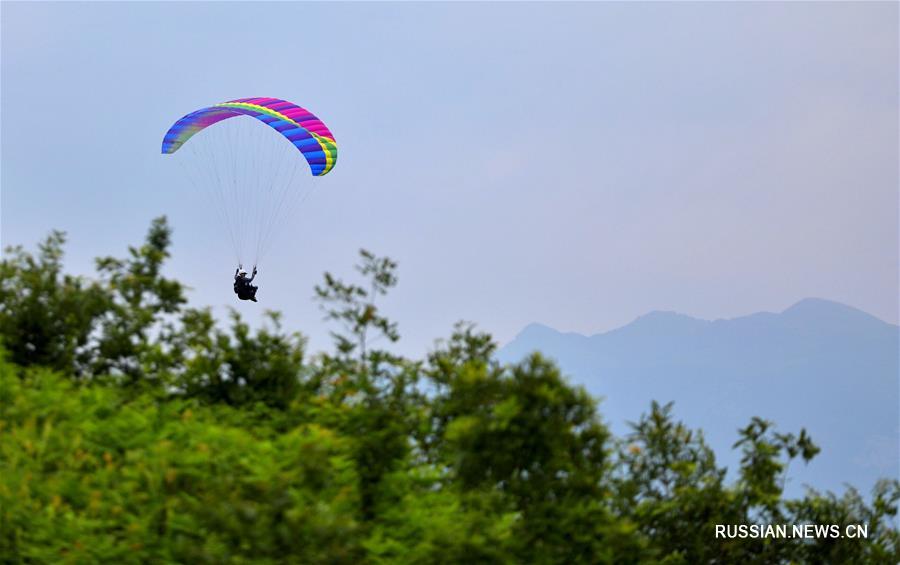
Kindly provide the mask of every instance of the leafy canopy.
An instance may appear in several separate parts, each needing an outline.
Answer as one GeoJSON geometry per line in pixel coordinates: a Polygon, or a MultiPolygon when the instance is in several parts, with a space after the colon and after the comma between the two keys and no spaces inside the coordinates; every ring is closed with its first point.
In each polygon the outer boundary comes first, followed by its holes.
{"type": "Polygon", "coordinates": [[[397,285],[397,263],[363,250],[353,283],[327,273],[315,292],[327,320],[336,323],[334,351],[308,356],[302,334],[285,329],[277,312],[254,330],[234,311],[224,327],[205,309],[188,306],[183,284],[164,275],[172,233],[164,217],[153,221],[143,245],[128,248],[126,258],[99,258],[96,278],[73,277],[63,271],[64,234],[55,231],[32,253],[20,247],[7,248],[0,270],[0,563],[285,563],[898,563],[900,539],[896,525],[900,488],[897,481],[882,481],[867,500],[852,489],[842,496],[811,491],[799,499],[785,499],[782,488],[791,462],[812,460],[819,450],[805,431],[782,434],[769,422],[755,418],[735,435],[743,459],[731,484],[701,434],[675,419],[673,406],[653,403],[625,438],[611,436],[592,397],[566,380],[554,363],[536,353],[515,364],[502,366],[493,359],[494,340],[463,322],[423,360],[406,359],[388,350],[401,334],[377,303],[397,285]],[[716,524],[865,524],[867,539],[717,539],[716,524]]]}

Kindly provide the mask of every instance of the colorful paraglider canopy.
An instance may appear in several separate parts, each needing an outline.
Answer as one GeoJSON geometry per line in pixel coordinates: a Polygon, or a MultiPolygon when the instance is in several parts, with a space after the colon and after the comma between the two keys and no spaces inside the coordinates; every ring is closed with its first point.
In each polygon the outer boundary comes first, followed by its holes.
{"type": "Polygon", "coordinates": [[[333,170],[337,157],[337,146],[333,135],[321,120],[305,109],[289,102],[274,98],[244,98],[218,104],[197,110],[179,119],[167,132],[162,143],[162,154],[170,154],[176,151],[195,134],[207,127],[226,119],[243,115],[251,116],[268,125],[280,133],[300,151],[307,161],[314,176],[322,176],[333,170]]]}

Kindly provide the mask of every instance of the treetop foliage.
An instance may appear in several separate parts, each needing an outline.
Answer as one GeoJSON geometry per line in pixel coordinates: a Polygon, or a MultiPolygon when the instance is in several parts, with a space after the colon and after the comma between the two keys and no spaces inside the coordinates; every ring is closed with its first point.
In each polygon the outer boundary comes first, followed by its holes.
{"type": "Polygon", "coordinates": [[[652,404],[624,437],[614,437],[602,420],[596,401],[582,388],[569,383],[555,364],[536,353],[511,366],[494,361],[495,341],[463,321],[424,359],[406,359],[384,348],[401,338],[397,324],[378,308],[378,300],[397,286],[397,263],[363,250],[353,283],[327,273],[315,291],[326,320],[336,323],[333,351],[309,356],[302,334],[284,329],[278,313],[269,313],[265,325],[254,330],[234,311],[223,326],[208,309],[189,306],[183,284],[163,274],[173,234],[164,217],[153,221],[143,245],[129,248],[125,258],[98,258],[96,278],[76,277],[63,272],[64,234],[53,231],[33,253],[20,247],[8,248],[0,265],[0,558],[1,563],[739,563],[898,563],[900,539],[896,525],[900,488],[897,481],[883,481],[867,499],[852,489],[842,496],[810,490],[800,500],[783,495],[789,464],[811,461],[819,450],[805,431],[782,433],[770,422],[755,418],[734,435],[743,459],[731,483],[700,432],[676,420],[673,405],[652,404]],[[782,539],[716,538],[715,526],[729,524],[860,524],[868,527],[867,539],[782,539]]]}

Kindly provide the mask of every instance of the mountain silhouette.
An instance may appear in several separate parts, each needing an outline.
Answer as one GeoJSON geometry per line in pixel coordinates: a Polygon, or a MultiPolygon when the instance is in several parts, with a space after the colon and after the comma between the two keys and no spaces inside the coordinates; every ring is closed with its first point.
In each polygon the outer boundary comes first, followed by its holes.
{"type": "Polygon", "coordinates": [[[692,426],[701,428],[723,463],[734,469],[740,455],[731,449],[738,432],[754,415],[773,421],[780,432],[797,432],[804,426],[823,452],[808,465],[794,462],[788,473],[788,493],[799,494],[804,485],[841,492],[848,483],[866,494],[878,478],[899,478],[900,462],[900,328],[854,308],[828,300],[808,298],[779,313],[762,312],[737,318],[708,321],[672,312],[653,311],[618,329],[590,336],[561,332],[533,323],[497,352],[499,361],[512,362],[535,350],[555,359],[569,378],[602,399],[600,412],[616,432],[627,432],[627,424],[648,411],[651,400],[674,403],[675,416],[692,426]]]}

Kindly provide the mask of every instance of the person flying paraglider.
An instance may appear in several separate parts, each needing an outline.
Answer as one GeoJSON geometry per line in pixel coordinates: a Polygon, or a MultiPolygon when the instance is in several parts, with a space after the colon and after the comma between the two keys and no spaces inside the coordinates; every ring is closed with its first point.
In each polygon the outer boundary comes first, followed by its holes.
{"type": "Polygon", "coordinates": [[[234,291],[240,300],[256,301],[257,287],[251,284],[257,273],[256,266],[281,224],[289,220],[292,211],[318,181],[304,180],[295,172],[307,164],[312,178],[323,177],[334,169],[339,154],[335,137],[326,125],[309,110],[282,99],[267,97],[250,97],[230,100],[198,109],[183,116],[170,127],[162,139],[161,154],[173,155],[190,140],[191,151],[182,155],[181,162],[193,183],[211,198],[210,207],[217,210],[228,232],[239,265],[234,274],[234,291]],[[256,248],[251,276],[242,268],[245,252],[256,248]]]}
{"type": "Polygon", "coordinates": [[[240,300],[250,300],[257,303],[256,294],[258,287],[250,284],[257,274],[257,268],[254,266],[251,277],[247,278],[247,273],[240,264],[235,272],[234,279],[234,291],[240,300]]]}

